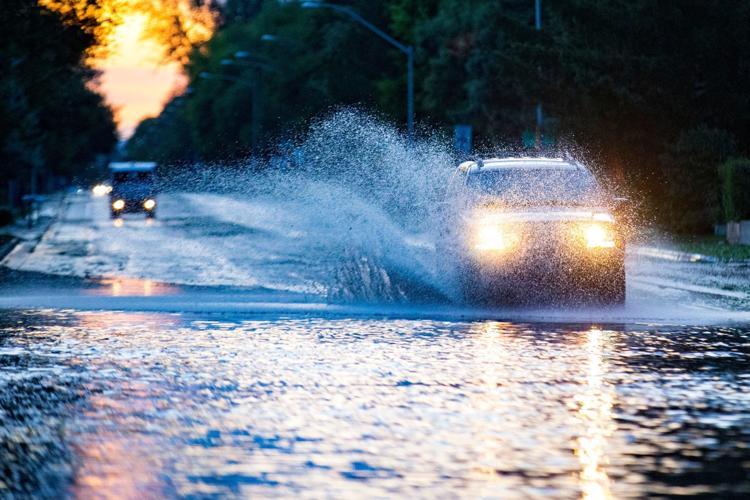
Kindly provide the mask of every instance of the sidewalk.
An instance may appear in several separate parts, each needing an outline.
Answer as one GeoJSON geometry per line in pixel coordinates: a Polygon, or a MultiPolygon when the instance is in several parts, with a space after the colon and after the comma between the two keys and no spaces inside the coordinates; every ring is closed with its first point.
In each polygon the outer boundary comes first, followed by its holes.
{"type": "Polygon", "coordinates": [[[29,227],[27,218],[23,218],[8,226],[0,228],[0,262],[1,266],[5,261],[7,256],[23,247],[28,253],[32,253],[41,238],[63,210],[66,200],[66,193],[59,192],[47,196],[38,212],[37,217],[29,227]]]}
{"type": "Polygon", "coordinates": [[[715,263],[719,261],[716,257],[694,253],[689,253],[668,249],[658,246],[651,246],[638,245],[630,247],[633,254],[639,256],[648,258],[678,262],[707,263],[715,263]]]}

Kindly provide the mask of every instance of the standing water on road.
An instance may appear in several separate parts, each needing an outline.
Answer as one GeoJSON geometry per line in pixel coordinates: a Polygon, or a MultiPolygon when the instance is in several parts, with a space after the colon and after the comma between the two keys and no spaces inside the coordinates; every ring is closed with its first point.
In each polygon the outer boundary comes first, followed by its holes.
{"type": "Polygon", "coordinates": [[[158,197],[158,219],[149,222],[132,216],[111,222],[106,200],[85,194],[66,197],[59,215],[40,240],[21,244],[1,262],[0,280],[0,495],[156,497],[276,496],[341,497],[425,496],[602,498],[683,495],[750,495],[748,442],[750,437],[748,266],[654,262],[631,252],[627,259],[628,299],[625,307],[590,309],[471,309],[453,304],[457,291],[436,268],[435,232],[443,193],[455,161],[438,139],[409,146],[392,127],[352,111],[317,122],[295,152],[296,163],[288,169],[230,173],[206,166],[183,175],[158,197]]]}
{"type": "MultiPolygon", "coordinates": [[[[269,168],[262,171],[201,165],[176,176],[159,197],[158,219],[153,222],[131,217],[110,221],[105,199],[82,195],[68,197],[59,216],[39,243],[19,248],[2,262],[10,269],[108,280],[133,279],[185,285],[238,287],[263,293],[264,300],[380,304],[450,303],[461,295],[447,275],[438,271],[436,242],[446,186],[456,165],[447,145],[436,138],[418,141],[412,146],[390,125],[355,111],[342,111],[314,123],[290,156],[295,161],[287,168],[269,168]]],[[[627,258],[628,306],[616,314],[614,320],[651,318],[667,320],[680,316],[687,306],[690,317],[706,313],[710,318],[725,310],[746,310],[750,299],[750,267],[651,262],[632,251],[627,258]]],[[[24,305],[21,300],[7,305],[24,305]]]]}
{"type": "Polygon", "coordinates": [[[571,325],[318,317],[141,314],[137,313],[37,311],[4,314],[0,327],[0,356],[3,390],[3,485],[51,497],[66,491],[74,496],[158,497],[271,496],[452,496],[518,498],[538,496],[602,498],[676,495],[737,496],[750,494],[748,477],[750,332],[746,329],[729,327],[651,327],[639,325],[571,325]]]}

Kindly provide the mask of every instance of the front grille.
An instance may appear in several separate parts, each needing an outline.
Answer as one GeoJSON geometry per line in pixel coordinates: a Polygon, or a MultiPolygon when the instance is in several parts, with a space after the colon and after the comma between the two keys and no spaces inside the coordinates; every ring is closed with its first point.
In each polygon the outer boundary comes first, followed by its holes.
{"type": "Polygon", "coordinates": [[[570,224],[557,222],[532,222],[530,223],[525,223],[521,231],[523,238],[523,246],[527,252],[561,253],[569,251],[570,243],[570,224]]]}

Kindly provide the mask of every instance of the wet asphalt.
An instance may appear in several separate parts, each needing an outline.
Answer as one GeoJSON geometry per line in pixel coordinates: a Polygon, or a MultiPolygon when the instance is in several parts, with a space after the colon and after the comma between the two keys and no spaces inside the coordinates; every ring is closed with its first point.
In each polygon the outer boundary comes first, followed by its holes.
{"type": "MultiPolygon", "coordinates": [[[[588,498],[670,496],[743,498],[750,495],[750,325],[745,300],[648,284],[630,291],[627,307],[613,310],[467,310],[444,302],[386,305],[374,301],[336,305],[327,297],[290,287],[177,284],[134,276],[76,277],[0,267],[0,498],[38,498],[399,497],[588,498]]],[[[630,269],[635,278],[704,276],[702,285],[742,287],[746,279],[732,270],[651,263],[630,269]]],[[[300,263],[284,258],[269,284],[300,263]]],[[[347,277],[380,276],[382,270],[355,268],[347,277]]],[[[135,224],[131,237],[148,231],[135,224]]]]}
{"type": "Polygon", "coordinates": [[[45,497],[171,497],[204,498],[230,496],[428,496],[551,497],[742,496],[749,492],[750,430],[750,329],[744,327],[520,322],[328,317],[315,314],[192,314],[54,310],[5,310],[0,317],[1,493],[45,497]]]}

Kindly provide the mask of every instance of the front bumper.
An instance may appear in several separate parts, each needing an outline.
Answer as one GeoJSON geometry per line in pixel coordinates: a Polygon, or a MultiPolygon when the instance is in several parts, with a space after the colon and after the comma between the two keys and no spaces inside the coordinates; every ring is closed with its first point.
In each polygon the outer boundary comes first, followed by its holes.
{"type": "Polygon", "coordinates": [[[489,276],[507,277],[520,276],[559,276],[564,275],[573,276],[598,275],[605,274],[612,270],[616,270],[624,263],[624,247],[616,248],[532,248],[519,248],[501,252],[481,252],[473,251],[467,252],[467,257],[471,265],[489,276]]]}
{"type": "Polygon", "coordinates": [[[575,295],[585,291],[597,295],[619,292],[624,289],[624,267],[625,247],[622,236],[615,234],[614,246],[589,248],[583,241],[572,236],[574,232],[568,224],[529,224],[519,231],[520,237],[507,248],[488,250],[479,250],[470,244],[470,238],[466,238],[461,254],[462,268],[461,273],[464,286],[492,294],[537,296],[542,295],[575,295]]]}

